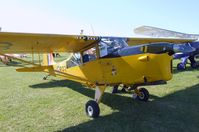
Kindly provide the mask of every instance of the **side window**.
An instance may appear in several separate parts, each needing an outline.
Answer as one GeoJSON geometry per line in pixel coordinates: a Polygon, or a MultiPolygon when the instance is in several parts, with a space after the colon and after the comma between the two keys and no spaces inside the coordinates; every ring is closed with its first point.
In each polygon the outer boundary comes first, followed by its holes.
{"type": "Polygon", "coordinates": [[[83,63],[85,63],[96,59],[97,57],[96,52],[96,48],[94,47],[92,48],[91,48],[83,52],[83,56],[82,57],[83,63]]]}
{"type": "Polygon", "coordinates": [[[72,54],[66,63],[67,63],[67,68],[68,68],[76,66],[81,65],[81,57],[80,53],[76,53],[72,54]]]}

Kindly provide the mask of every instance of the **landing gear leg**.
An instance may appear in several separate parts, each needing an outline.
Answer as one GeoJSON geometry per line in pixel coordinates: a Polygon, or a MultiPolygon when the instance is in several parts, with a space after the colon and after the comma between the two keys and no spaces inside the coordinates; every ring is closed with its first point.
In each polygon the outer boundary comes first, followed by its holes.
{"type": "Polygon", "coordinates": [[[95,92],[95,100],[89,100],[86,104],[85,109],[86,113],[89,117],[96,118],[99,116],[100,112],[99,104],[103,94],[105,90],[106,86],[97,86],[95,92]]]}

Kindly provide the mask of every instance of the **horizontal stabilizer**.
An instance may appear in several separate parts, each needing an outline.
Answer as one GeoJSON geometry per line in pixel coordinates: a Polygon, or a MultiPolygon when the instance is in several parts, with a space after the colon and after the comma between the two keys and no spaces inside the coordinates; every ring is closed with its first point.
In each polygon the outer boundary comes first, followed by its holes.
{"type": "Polygon", "coordinates": [[[31,67],[19,68],[15,70],[18,72],[46,72],[50,74],[51,75],[55,76],[55,74],[53,66],[34,66],[36,67],[31,67]]]}

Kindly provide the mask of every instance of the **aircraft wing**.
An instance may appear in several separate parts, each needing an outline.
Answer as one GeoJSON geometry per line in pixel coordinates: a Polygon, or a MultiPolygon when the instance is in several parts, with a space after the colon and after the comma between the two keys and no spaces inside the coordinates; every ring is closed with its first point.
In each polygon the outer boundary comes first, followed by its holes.
{"type": "Polygon", "coordinates": [[[87,47],[92,45],[98,41],[99,41],[99,37],[91,36],[66,35],[48,34],[43,34],[23,33],[18,33],[4,32],[0,32],[0,53],[41,53],[60,52],[74,52],[79,51],[87,47]]]}
{"type": "Polygon", "coordinates": [[[174,31],[163,29],[155,27],[149,26],[142,26],[134,29],[134,33],[138,34],[143,35],[154,37],[168,37],[183,38],[197,38],[195,39],[199,38],[199,35],[197,34],[188,34],[174,31]]]}
{"type": "MultiPolygon", "coordinates": [[[[101,37],[93,36],[71,35],[67,35],[47,34],[43,34],[23,33],[16,33],[4,32],[0,32],[0,53],[4,54],[7,53],[7,54],[12,53],[40,53],[61,52],[75,52],[80,51],[84,49],[93,45],[99,41],[101,37]]],[[[128,38],[128,43],[130,46],[135,45],[147,44],[152,43],[161,42],[182,43],[195,41],[195,39],[181,39],[161,38],[128,38]]]]}
{"type": "Polygon", "coordinates": [[[128,38],[128,42],[127,40],[129,46],[144,44],[157,43],[161,42],[176,43],[176,44],[181,43],[179,44],[183,43],[192,42],[197,40],[198,39],[187,38],[189,39],[177,38],[128,38]]]}

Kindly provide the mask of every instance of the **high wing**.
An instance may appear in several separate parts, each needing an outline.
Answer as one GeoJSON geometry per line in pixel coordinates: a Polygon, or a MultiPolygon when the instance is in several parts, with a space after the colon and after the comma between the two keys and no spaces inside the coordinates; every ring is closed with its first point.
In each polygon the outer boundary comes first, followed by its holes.
{"type": "Polygon", "coordinates": [[[138,34],[143,35],[154,37],[169,37],[184,38],[197,38],[195,39],[199,38],[199,35],[197,34],[188,34],[174,31],[163,29],[155,27],[149,26],[142,26],[134,29],[134,33],[138,34]]]}
{"type": "Polygon", "coordinates": [[[41,53],[60,52],[76,52],[89,46],[99,41],[99,38],[95,36],[89,36],[67,35],[47,34],[42,34],[22,33],[18,33],[4,32],[0,32],[0,53],[41,53]]]}
{"type": "MultiPolygon", "coordinates": [[[[23,33],[22,33],[0,32],[0,53],[4,54],[7,53],[41,53],[62,52],[76,52],[81,51],[99,42],[102,37],[96,36],[68,35],[48,34],[43,34],[23,33]]],[[[180,39],[160,38],[127,38],[129,46],[144,44],[147,44],[159,42],[182,43],[195,41],[195,39],[180,39]]]]}
{"type": "Polygon", "coordinates": [[[129,38],[128,41],[128,45],[130,46],[144,44],[158,43],[161,42],[176,43],[176,44],[181,43],[179,44],[183,43],[186,43],[195,41],[198,39],[187,38],[189,39],[177,38],[129,38]]]}

